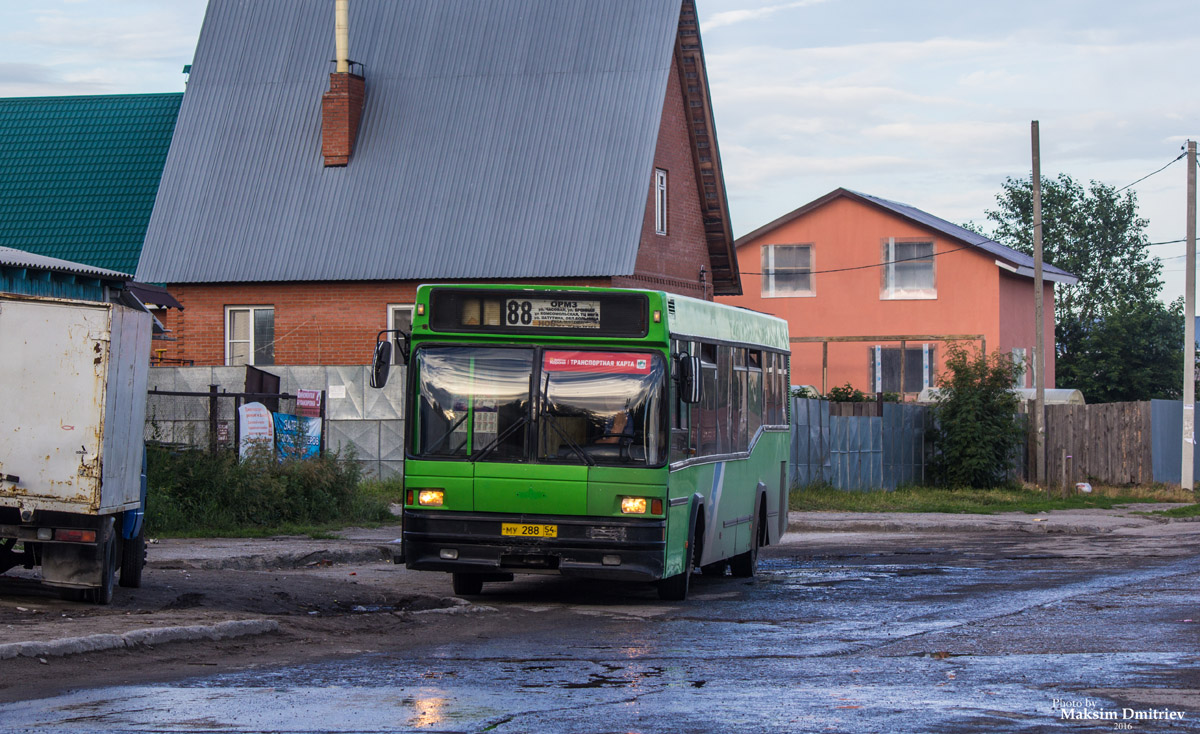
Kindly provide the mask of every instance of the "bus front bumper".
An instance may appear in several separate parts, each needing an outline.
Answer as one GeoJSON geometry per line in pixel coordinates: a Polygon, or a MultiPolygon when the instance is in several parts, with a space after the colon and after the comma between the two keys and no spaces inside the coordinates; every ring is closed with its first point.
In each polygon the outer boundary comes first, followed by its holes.
{"type": "Polygon", "coordinates": [[[666,523],[660,519],[648,519],[423,511],[405,509],[403,540],[405,564],[408,569],[466,573],[495,574],[555,572],[568,576],[630,581],[653,581],[663,577],[666,523]],[[556,537],[518,537],[501,534],[504,524],[522,526],[554,526],[556,537]]]}

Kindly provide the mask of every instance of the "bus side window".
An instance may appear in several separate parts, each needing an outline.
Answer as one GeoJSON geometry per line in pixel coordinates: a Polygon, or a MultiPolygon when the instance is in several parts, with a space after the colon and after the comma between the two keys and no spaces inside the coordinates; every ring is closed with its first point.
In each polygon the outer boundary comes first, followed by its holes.
{"type": "Polygon", "coordinates": [[[747,368],[746,417],[748,438],[752,440],[763,422],[763,389],[764,375],[762,358],[764,354],[758,350],[748,350],[747,355],[747,368]]]}
{"type": "Polygon", "coordinates": [[[730,346],[718,345],[717,350],[717,386],[719,393],[717,405],[717,421],[718,447],[715,453],[724,454],[731,453],[736,450],[735,424],[733,420],[735,392],[733,386],[734,381],[733,368],[733,350],[730,346]]]}
{"type": "Polygon", "coordinates": [[[710,344],[701,344],[702,397],[701,397],[700,436],[699,454],[709,456],[721,453],[721,443],[718,431],[722,420],[718,414],[723,412],[719,387],[718,352],[716,345],[710,344]]]}
{"type": "Polygon", "coordinates": [[[744,452],[748,449],[747,372],[747,349],[736,347],[731,350],[732,354],[731,409],[730,423],[732,444],[731,449],[735,452],[744,452]]]}
{"type": "Polygon", "coordinates": [[[677,462],[691,457],[690,447],[689,420],[690,406],[682,401],[676,380],[678,365],[674,358],[678,356],[687,356],[689,343],[672,340],[671,345],[671,367],[673,372],[672,377],[668,382],[671,411],[671,431],[670,462],[677,462]]]}
{"type": "Polygon", "coordinates": [[[775,405],[776,401],[775,390],[776,386],[775,375],[775,352],[763,352],[763,371],[762,375],[763,393],[763,408],[762,421],[764,425],[777,425],[775,418],[775,405]]]}

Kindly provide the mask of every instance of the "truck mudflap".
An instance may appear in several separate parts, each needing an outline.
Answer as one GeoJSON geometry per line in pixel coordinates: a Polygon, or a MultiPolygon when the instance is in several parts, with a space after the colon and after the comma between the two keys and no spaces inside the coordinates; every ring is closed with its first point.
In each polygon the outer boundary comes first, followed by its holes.
{"type": "Polygon", "coordinates": [[[41,545],[42,580],[46,585],[60,587],[86,589],[103,585],[104,574],[113,572],[111,555],[106,556],[105,550],[110,544],[115,532],[114,517],[102,518],[96,544],[46,543],[41,545]]]}
{"type": "Polygon", "coordinates": [[[665,520],[545,515],[513,515],[490,513],[435,512],[404,510],[403,556],[408,569],[477,574],[557,572],[561,575],[627,581],[652,581],[662,578],[666,545],[665,520]],[[507,534],[520,527],[554,527],[553,537],[531,537],[507,534]]]}

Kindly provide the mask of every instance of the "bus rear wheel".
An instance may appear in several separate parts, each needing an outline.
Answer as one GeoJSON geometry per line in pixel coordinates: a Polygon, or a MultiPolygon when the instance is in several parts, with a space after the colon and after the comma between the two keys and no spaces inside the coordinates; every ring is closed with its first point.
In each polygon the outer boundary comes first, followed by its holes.
{"type": "Polygon", "coordinates": [[[764,543],[765,523],[761,519],[755,522],[752,531],[752,542],[749,550],[732,558],[730,562],[731,575],[735,577],[746,578],[755,576],[757,569],[759,550],[764,543]]]}
{"type": "Polygon", "coordinates": [[[468,596],[479,595],[482,591],[483,579],[479,574],[459,573],[452,573],[452,587],[455,594],[459,596],[468,596]]]}

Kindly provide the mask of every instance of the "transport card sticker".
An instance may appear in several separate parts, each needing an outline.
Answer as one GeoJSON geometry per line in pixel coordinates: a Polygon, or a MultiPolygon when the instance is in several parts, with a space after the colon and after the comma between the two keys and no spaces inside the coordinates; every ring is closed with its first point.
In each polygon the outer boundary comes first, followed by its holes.
{"type": "Polygon", "coordinates": [[[543,370],[550,372],[575,372],[644,375],[649,374],[651,369],[651,354],[562,351],[545,351],[543,362],[543,370]]]}

